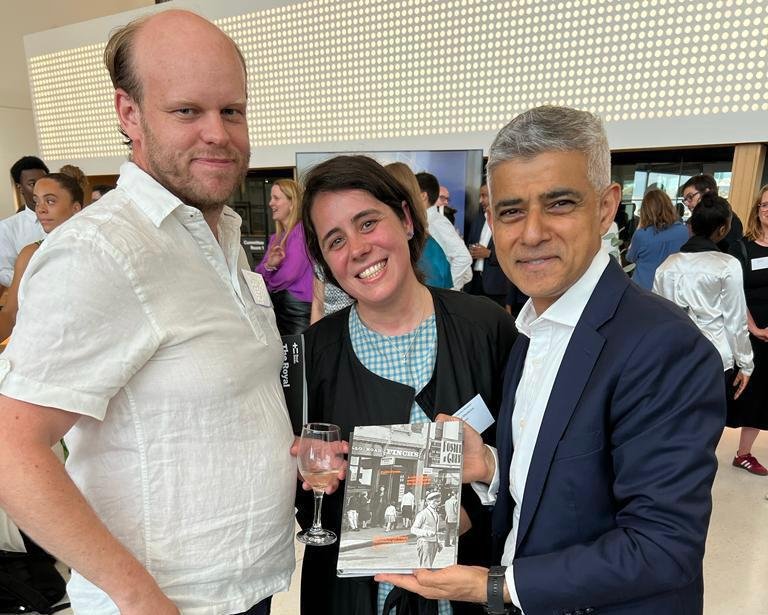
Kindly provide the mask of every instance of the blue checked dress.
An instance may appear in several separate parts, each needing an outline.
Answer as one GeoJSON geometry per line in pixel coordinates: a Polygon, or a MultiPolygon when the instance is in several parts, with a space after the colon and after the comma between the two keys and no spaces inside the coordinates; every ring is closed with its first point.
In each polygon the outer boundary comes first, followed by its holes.
{"type": "MultiPolygon", "coordinates": [[[[349,321],[350,338],[355,355],[368,370],[383,378],[409,386],[418,394],[431,379],[435,364],[437,347],[437,333],[434,314],[422,321],[414,331],[403,335],[393,336],[385,336],[367,328],[361,321],[355,306],[350,310],[349,321]]],[[[378,615],[382,615],[386,597],[393,587],[390,583],[380,583],[378,590],[378,615]]],[[[429,418],[414,400],[410,416],[410,423],[423,423],[430,422],[429,418]]],[[[438,602],[438,615],[452,615],[451,602],[442,600],[438,602]]]]}

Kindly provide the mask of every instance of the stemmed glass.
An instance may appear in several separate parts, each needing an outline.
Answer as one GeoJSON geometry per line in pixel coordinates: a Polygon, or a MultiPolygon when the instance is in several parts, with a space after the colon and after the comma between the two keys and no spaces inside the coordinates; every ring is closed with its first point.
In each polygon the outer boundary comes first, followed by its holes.
{"type": "Polygon", "coordinates": [[[337,538],[334,532],[321,528],[321,513],[322,501],[325,489],[337,476],[344,463],[339,427],[333,424],[321,423],[308,423],[303,427],[297,455],[299,471],[306,482],[312,486],[314,494],[314,517],[312,527],[297,534],[297,538],[300,542],[310,545],[323,546],[335,543],[337,538]]]}

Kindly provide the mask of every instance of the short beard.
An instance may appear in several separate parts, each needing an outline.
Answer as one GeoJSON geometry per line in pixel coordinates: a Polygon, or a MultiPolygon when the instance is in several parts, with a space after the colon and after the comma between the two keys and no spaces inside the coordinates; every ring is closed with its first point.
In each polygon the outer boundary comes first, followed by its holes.
{"type": "Polygon", "coordinates": [[[223,149],[219,148],[218,153],[224,152],[236,160],[240,167],[237,179],[232,181],[232,185],[225,195],[217,194],[209,194],[196,188],[183,173],[185,169],[182,165],[189,162],[185,158],[190,152],[179,152],[174,155],[163,151],[157,145],[158,141],[149,127],[142,119],[142,126],[145,137],[148,171],[161,185],[187,205],[195,208],[204,213],[223,208],[243,181],[247,173],[250,156],[250,150],[243,156],[237,149],[230,147],[223,149]]]}

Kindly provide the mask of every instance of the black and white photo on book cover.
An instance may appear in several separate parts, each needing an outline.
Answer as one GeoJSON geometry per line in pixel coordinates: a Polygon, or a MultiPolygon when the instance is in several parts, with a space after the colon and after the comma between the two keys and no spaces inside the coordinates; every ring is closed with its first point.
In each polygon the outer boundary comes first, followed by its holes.
{"type": "Polygon", "coordinates": [[[419,568],[439,569],[456,563],[463,455],[463,422],[452,422],[356,427],[351,438],[337,572],[340,577],[368,576],[385,572],[407,573],[419,568]]]}

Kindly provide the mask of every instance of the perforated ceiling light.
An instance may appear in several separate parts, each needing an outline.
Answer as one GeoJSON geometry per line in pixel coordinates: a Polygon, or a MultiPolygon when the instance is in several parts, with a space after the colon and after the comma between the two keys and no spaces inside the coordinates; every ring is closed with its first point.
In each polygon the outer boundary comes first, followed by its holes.
{"type": "MultiPolygon", "coordinates": [[[[216,23],[240,45],[249,69],[248,117],[253,147],[497,130],[518,112],[546,103],[570,105],[600,113],[606,121],[679,117],[768,109],[765,90],[768,23],[763,0],[693,2],[586,0],[581,1],[395,0],[386,1],[312,0],[221,19],[216,23]],[[703,11],[707,20],[692,36],[687,24],[700,22],[703,11]]],[[[112,87],[102,63],[103,43],[30,58],[29,70],[42,155],[50,160],[124,155],[112,103],[112,87]]]]}

